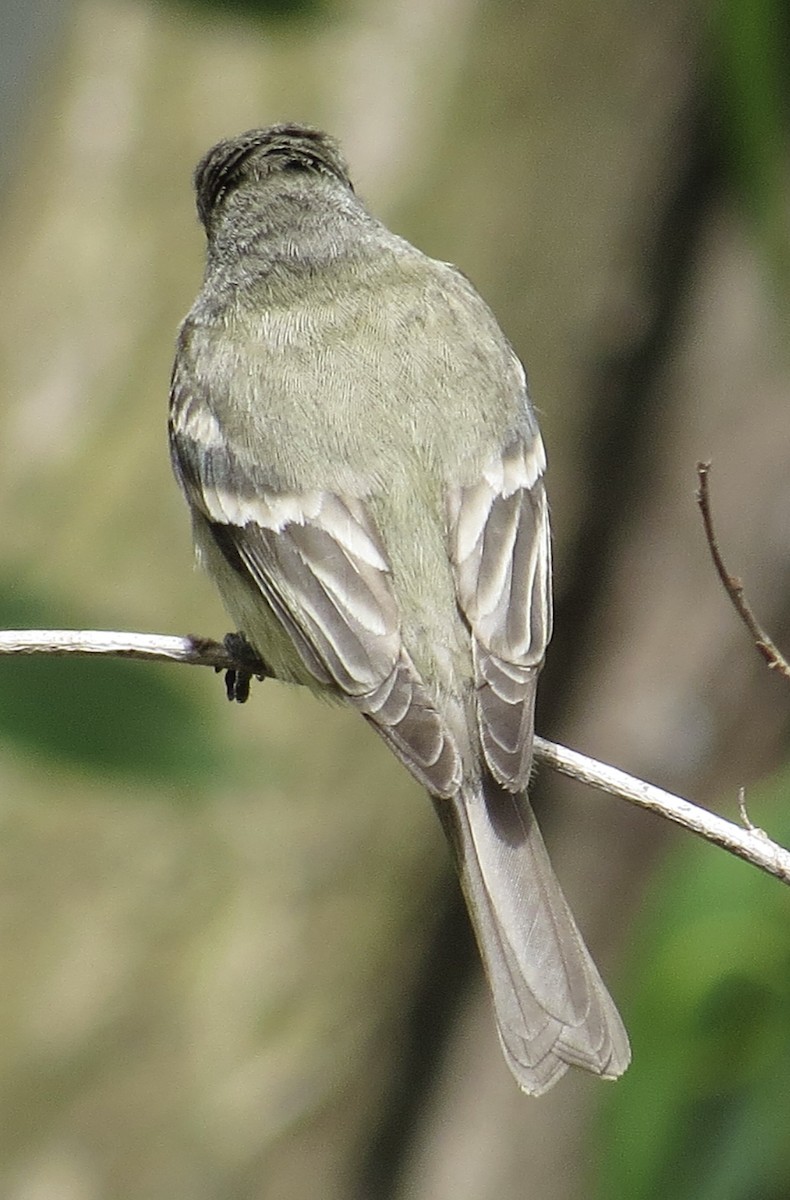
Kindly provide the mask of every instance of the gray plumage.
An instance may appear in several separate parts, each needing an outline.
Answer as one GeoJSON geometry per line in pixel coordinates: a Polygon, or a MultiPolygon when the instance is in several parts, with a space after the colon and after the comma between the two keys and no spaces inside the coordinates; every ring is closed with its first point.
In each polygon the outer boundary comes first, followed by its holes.
{"type": "Polygon", "coordinates": [[[555,879],[526,794],[531,765],[535,688],[551,630],[550,534],[543,478],[545,459],[522,368],[490,311],[461,272],[430,259],[374,219],[356,198],[336,142],[316,129],[287,125],[248,133],[215,146],[200,163],[195,176],[198,210],[209,240],[204,285],[180,331],[171,389],[170,436],[174,469],[191,508],[196,546],[239,629],[276,677],[345,699],[363,714],[430,794],[451,844],[492,992],[500,1037],[510,1068],[525,1092],[542,1093],[572,1064],[615,1078],[629,1062],[628,1039],[555,879]]]}

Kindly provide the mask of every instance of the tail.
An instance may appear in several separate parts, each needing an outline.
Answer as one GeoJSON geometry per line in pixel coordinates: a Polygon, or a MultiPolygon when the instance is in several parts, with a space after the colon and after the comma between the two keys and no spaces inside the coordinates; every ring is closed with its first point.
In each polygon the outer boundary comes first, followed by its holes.
{"type": "Polygon", "coordinates": [[[571,1064],[611,1079],[622,1074],[630,1062],[630,1048],[624,1026],[586,948],[553,871],[539,829],[526,795],[507,792],[489,776],[477,787],[465,785],[452,799],[433,798],[453,851],[493,997],[500,1040],[511,1070],[523,1091],[537,1095],[549,1089],[571,1064]]]}

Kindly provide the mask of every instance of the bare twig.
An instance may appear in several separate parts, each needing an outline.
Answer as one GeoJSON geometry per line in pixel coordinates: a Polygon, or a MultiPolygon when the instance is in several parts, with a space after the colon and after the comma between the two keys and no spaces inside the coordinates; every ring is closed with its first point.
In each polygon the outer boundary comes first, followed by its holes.
{"type": "MultiPolygon", "coordinates": [[[[217,670],[250,669],[250,662],[239,663],[228,651],[225,645],[206,638],[89,630],[0,630],[0,655],[105,656],[137,659],[148,661],[176,662],[200,666],[211,666],[217,670]]],[[[266,671],[261,663],[261,674],[266,671]]]]}
{"type": "Polygon", "coordinates": [[[754,827],[744,829],[705,809],[615,768],[592,759],[580,753],[535,737],[535,758],[565,775],[660,815],[756,866],[790,885],[790,851],[773,842],[754,827]]]}
{"type": "MultiPolygon", "coordinates": [[[[535,758],[563,774],[665,817],[790,885],[790,852],[772,841],[761,831],[741,828],[708,811],[624,772],[542,738],[535,738],[535,758]]],[[[205,638],[94,631],[13,630],[0,632],[0,655],[99,655],[210,666],[218,670],[238,671],[265,674],[265,665],[237,660],[223,644],[205,638]]]]}
{"type": "Polygon", "coordinates": [[[749,815],[746,800],[746,789],[742,785],[738,790],[738,807],[742,825],[751,832],[755,833],[763,837],[767,837],[764,831],[754,825],[749,815]]]}
{"type": "Polygon", "coordinates": [[[711,464],[707,462],[698,462],[697,469],[699,483],[697,498],[703,521],[707,541],[714,564],[720,579],[735,609],[749,631],[758,650],[771,669],[776,670],[786,678],[790,679],[790,665],[758,622],[745,596],[742,581],[730,574],[725,565],[719,548],[711,514],[709,487],[709,476],[711,464]]]}

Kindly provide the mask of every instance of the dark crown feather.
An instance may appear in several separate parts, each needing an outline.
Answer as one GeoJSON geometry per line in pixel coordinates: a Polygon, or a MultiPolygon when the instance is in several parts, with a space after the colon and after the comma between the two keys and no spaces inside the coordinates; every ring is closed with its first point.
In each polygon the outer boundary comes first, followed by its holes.
{"type": "Polygon", "coordinates": [[[346,165],[336,141],[324,132],[309,126],[288,123],[248,131],[234,138],[220,141],[210,149],[197,166],[194,177],[198,212],[202,223],[207,226],[213,212],[222,199],[245,179],[256,176],[260,178],[277,171],[297,169],[335,177],[353,190],[346,165]]]}

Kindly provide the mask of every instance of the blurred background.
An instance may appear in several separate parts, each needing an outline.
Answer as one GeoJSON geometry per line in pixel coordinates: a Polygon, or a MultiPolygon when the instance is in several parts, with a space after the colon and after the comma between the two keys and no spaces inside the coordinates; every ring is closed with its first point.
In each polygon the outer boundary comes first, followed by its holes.
{"type": "MultiPolygon", "coordinates": [[[[736,817],[742,784],[752,821],[790,842],[790,689],[764,667],[714,577],[694,500],[696,460],[711,459],[714,512],[726,558],[777,641],[790,648],[790,365],[788,358],[787,6],[778,1],[580,0],[238,0],[4,0],[0,5],[0,627],[93,627],[223,635],[229,623],[192,560],[187,517],[169,470],[164,420],[175,329],[201,281],[203,247],[189,180],[195,162],[216,139],[280,119],[308,120],[341,137],[360,193],[379,216],[434,256],[459,263],[490,302],[527,365],[549,452],[557,570],[557,630],[542,684],[538,731],[736,817]]],[[[790,893],[777,882],[661,821],[540,771],[534,793],[557,871],[632,1035],[634,1065],[615,1086],[573,1072],[542,1100],[523,1098],[507,1072],[445,847],[427,800],[359,720],[273,682],[257,687],[247,707],[229,706],[210,672],[123,662],[10,660],[0,662],[0,1193],[3,1200],[609,1200],[784,1200],[790,1193],[790,893]]]]}

